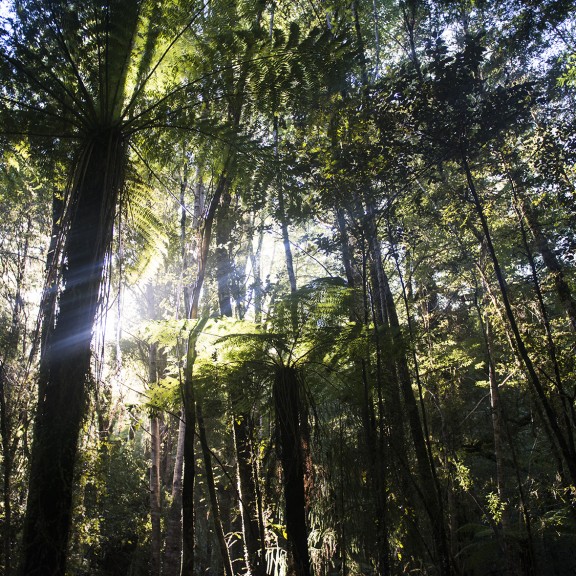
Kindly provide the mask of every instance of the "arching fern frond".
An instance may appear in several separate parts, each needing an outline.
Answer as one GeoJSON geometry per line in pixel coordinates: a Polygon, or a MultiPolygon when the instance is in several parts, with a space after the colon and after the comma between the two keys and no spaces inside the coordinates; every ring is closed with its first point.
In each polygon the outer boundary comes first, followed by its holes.
{"type": "Polygon", "coordinates": [[[135,174],[133,172],[125,184],[123,208],[125,212],[124,220],[127,227],[128,243],[129,247],[126,251],[126,268],[129,275],[134,279],[145,280],[152,275],[163,260],[167,253],[169,238],[166,227],[158,211],[159,204],[154,201],[158,194],[152,187],[135,174]]]}

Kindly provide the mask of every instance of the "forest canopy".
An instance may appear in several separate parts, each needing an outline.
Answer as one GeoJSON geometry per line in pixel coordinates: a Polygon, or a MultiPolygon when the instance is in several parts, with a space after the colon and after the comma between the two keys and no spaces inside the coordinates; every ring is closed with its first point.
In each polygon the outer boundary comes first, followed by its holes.
{"type": "Polygon", "coordinates": [[[569,0],[251,0],[6,0],[0,10],[0,572],[6,576],[125,575],[382,576],[520,576],[569,574],[576,568],[576,7],[569,0]]]}

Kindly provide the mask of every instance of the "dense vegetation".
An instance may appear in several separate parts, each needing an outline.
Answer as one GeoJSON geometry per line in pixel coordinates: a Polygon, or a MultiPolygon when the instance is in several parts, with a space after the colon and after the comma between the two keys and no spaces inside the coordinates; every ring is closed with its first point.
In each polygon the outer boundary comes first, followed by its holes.
{"type": "Polygon", "coordinates": [[[0,568],[4,576],[62,575],[400,575],[564,575],[576,571],[576,9],[570,0],[310,0],[302,3],[280,0],[14,0],[2,7],[0,27],[0,317],[0,568]]]}

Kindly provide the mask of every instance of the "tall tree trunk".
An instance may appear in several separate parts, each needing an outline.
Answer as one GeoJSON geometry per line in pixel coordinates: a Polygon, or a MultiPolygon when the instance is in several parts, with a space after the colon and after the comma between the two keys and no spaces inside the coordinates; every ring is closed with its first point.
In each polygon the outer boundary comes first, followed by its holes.
{"type": "Polygon", "coordinates": [[[205,467],[206,481],[211,506],[212,516],[223,564],[224,569],[226,576],[233,576],[232,564],[223,529],[212,466],[212,461],[206,433],[203,414],[200,402],[196,402],[196,412],[199,435],[204,463],[205,467]]]}
{"type": "Polygon", "coordinates": [[[196,412],[195,392],[193,378],[193,369],[196,358],[196,341],[208,318],[201,318],[189,333],[185,373],[183,396],[184,413],[186,423],[184,433],[184,449],[183,457],[184,465],[182,491],[182,545],[181,576],[194,576],[194,549],[195,541],[194,508],[195,462],[196,453],[195,448],[196,412]]]}
{"type": "Polygon", "coordinates": [[[165,576],[178,575],[180,571],[182,536],[182,481],[184,457],[185,417],[184,409],[182,410],[178,422],[178,433],[172,480],[172,501],[168,512],[166,524],[166,534],[163,567],[162,571],[165,576]]]}
{"type": "Polygon", "coordinates": [[[293,556],[296,576],[311,576],[308,548],[308,531],[306,519],[305,485],[304,478],[304,459],[302,451],[302,444],[300,418],[300,392],[301,386],[300,377],[296,369],[292,367],[278,367],[276,371],[273,389],[274,403],[281,465],[282,465],[285,501],[287,534],[293,556]]]}
{"type": "MultiPolygon", "coordinates": [[[[232,410],[233,434],[240,499],[239,503],[242,526],[244,557],[247,573],[253,576],[264,576],[265,571],[264,560],[264,547],[260,537],[261,532],[259,524],[252,452],[248,427],[251,417],[250,413],[240,407],[241,399],[235,383],[228,383],[230,402],[232,410]]],[[[229,218],[230,195],[227,190],[222,197],[222,202],[217,211],[216,231],[217,241],[217,279],[220,314],[228,317],[232,316],[231,290],[233,265],[228,248],[231,238],[231,225],[229,218]]],[[[252,264],[256,276],[255,257],[253,253],[252,264]]],[[[236,299],[237,309],[241,311],[243,307],[236,299]]],[[[261,309],[261,301],[257,304],[261,309]]]]}
{"type": "Polygon", "coordinates": [[[250,429],[251,417],[245,412],[233,408],[239,403],[234,401],[234,392],[230,396],[233,409],[233,426],[234,442],[237,461],[237,473],[240,498],[240,506],[245,556],[248,573],[254,576],[265,576],[265,547],[261,538],[262,528],[259,520],[255,470],[255,456],[252,449],[250,429]]]}
{"type": "Polygon", "coordinates": [[[15,276],[16,283],[14,292],[11,323],[7,336],[3,338],[0,361],[0,444],[2,451],[2,502],[4,506],[4,515],[2,525],[2,561],[5,576],[12,576],[12,549],[14,537],[14,529],[12,515],[12,478],[14,467],[15,454],[18,444],[13,434],[15,424],[14,419],[14,413],[19,407],[14,405],[14,384],[8,370],[12,362],[26,355],[26,337],[22,329],[23,300],[22,296],[29,246],[29,234],[32,222],[29,212],[22,218],[26,224],[26,230],[19,229],[24,237],[23,245],[18,245],[16,264],[17,269],[15,276]]]}
{"type": "MultiPolygon", "coordinates": [[[[207,319],[202,319],[189,333],[186,356],[186,362],[183,386],[183,407],[181,425],[178,432],[181,436],[183,465],[182,484],[182,541],[181,576],[192,576],[194,569],[194,521],[195,443],[196,413],[194,386],[192,374],[196,354],[195,350],[190,350],[190,343],[195,344],[197,336],[207,319]]],[[[205,276],[215,214],[222,194],[226,188],[228,179],[226,173],[230,160],[229,156],[217,184],[204,219],[199,225],[197,253],[198,257],[196,280],[189,297],[189,310],[188,306],[188,297],[185,293],[187,311],[190,319],[198,319],[199,302],[205,276]]],[[[169,561],[172,565],[176,557],[174,553],[177,543],[171,539],[170,544],[171,552],[169,561]]],[[[176,511],[170,513],[173,519],[171,535],[177,536],[176,511]]],[[[185,238],[186,219],[184,214],[181,221],[181,235],[185,238]]]]}
{"type": "MultiPolygon", "coordinates": [[[[522,213],[534,238],[538,252],[539,252],[546,267],[551,274],[558,299],[565,310],[569,320],[572,330],[576,332],[576,301],[573,296],[564,274],[564,270],[561,264],[553,250],[548,239],[544,233],[541,226],[536,212],[524,197],[520,201],[522,213]]],[[[519,195],[517,190],[514,192],[519,195]]]]}
{"type": "MultiPolygon", "coordinates": [[[[160,424],[159,415],[155,409],[150,413],[150,450],[151,464],[149,474],[150,508],[151,530],[151,576],[160,576],[161,564],[161,482],[160,465],[161,457],[160,424]]],[[[158,347],[156,342],[149,344],[148,353],[148,382],[150,387],[154,387],[157,383],[159,374],[158,357],[158,347]]],[[[154,290],[151,282],[146,289],[146,301],[149,318],[156,319],[154,290]]]]}
{"type": "Polygon", "coordinates": [[[485,353],[488,375],[490,398],[492,428],[494,447],[494,454],[496,466],[496,484],[498,497],[505,507],[497,531],[497,536],[505,561],[507,573],[514,574],[514,567],[507,542],[506,537],[509,527],[509,508],[503,467],[504,457],[504,430],[505,426],[501,406],[499,386],[496,371],[491,321],[487,312],[483,312],[476,297],[475,302],[484,341],[485,353]]]}
{"type": "Polygon", "coordinates": [[[114,211],[124,166],[125,148],[118,134],[111,132],[90,142],[83,151],[77,165],[76,179],[71,196],[69,229],[63,256],[63,289],[60,297],[58,315],[54,329],[47,343],[45,379],[39,386],[41,394],[38,400],[30,475],[29,491],[22,546],[21,576],[49,575],[64,576],[71,520],[74,473],[79,435],[86,412],[90,377],[91,346],[92,332],[99,301],[105,255],[110,246],[114,219],[114,211]]]}
{"type": "MultiPolygon", "coordinates": [[[[511,351],[516,361],[518,369],[521,371],[525,370],[525,365],[516,345],[513,333],[506,315],[501,309],[501,302],[497,297],[481,267],[478,268],[483,279],[483,284],[495,310],[496,310],[505,329],[506,338],[511,351]]],[[[531,388],[532,393],[535,394],[533,408],[537,415],[542,425],[545,434],[549,441],[551,454],[555,460],[560,475],[564,483],[568,485],[569,481],[566,477],[563,456],[559,448],[553,432],[549,424],[548,418],[534,389],[531,388]]],[[[512,445],[511,439],[508,435],[508,442],[511,447],[512,445]]],[[[482,243],[484,241],[482,237],[477,236],[482,243]]]]}
{"type": "MultiPolygon", "coordinates": [[[[375,218],[375,209],[369,198],[367,204],[368,215],[366,224],[368,237],[368,247],[372,264],[371,268],[374,287],[374,299],[379,310],[379,321],[382,327],[387,328],[384,332],[387,346],[391,353],[387,362],[387,379],[393,388],[389,392],[389,399],[396,402],[398,406],[392,406],[391,411],[396,441],[403,441],[403,419],[401,414],[398,393],[402,396],[405,413],[415,453],[418,475],[414,482],[429,519],[437,555],[438,568],[443,575],[451,575],[452,565],[448,543],[441,491],[427,438],[424,434],[421,419],[413,389],[406,353],[406,348],[387,274],[382,264],[382,258],[375,218]]],[[[401,447],[397,455],[402,466],[408,469],[404,451],[401,447]]]]}
{"type": "MultiPolygon", "coordinates": [[[[184,462],[184,449],[186,429],[186,412],[183,406],[180,413],[178,424],[178,432],[172,479],[172,487],[171,502],[167,517],[166,528],[165,550],[163,566],[163,573],[167,576],[180,574],[181,564],[182,538],[182,493],[184,462]]],[[[189,187],[189,168],[186,162],[182,168],[180,183],[180,232],[181,274],[184,305],[184,317],[190,317],[193,296],[188,281],[189,268],[188,263],[187,229],[188,219],[187,194],[189,187]]],[[[196,174],[192,227],[196,229],[200,228],[202,215],[204,211],[205,193],[202,177],[202,170],[198,168],[196,174]]],[[[184,384],[181,380],[181,388],[184,389],[184,384]]]]}
{"type": "Polygon", "coordinates": [[[440,563],[439,568],[442,574],[448,575],[452,573],[451,561],[446,532],[446,521],[444,513],[441,491],[428,441],[423,432],[422,422],[417,403],[412,386],[406,354],[406,349],[391,291],[386,278],[385,293],[392,335],[392,340],[395,351],[398,376],[412,440],[414,446],[419,476],[421,484],[419,488],[424,503],[429,515],[434,537],[436,549],[440,563]]]}
{"type": "Polygon", "coordinates": [[[233,270],[233,266],[229,254],[229,244],[231,237],[231,224],[229,216],[229,209],[231,201],[229,185],[223,191],[220,204],[218,208],[215,226],[216,232],[216,268],[220,314],[231,318],[233,314],[232,308],[231,287],[233,270]]]}
{"type": "MultiPolygon", "coordinates": [[[[484,237],[498,283],[507,319],[520,357],[528,374],[531,385],[540,401],[545,414],[547,422],[565,460],[569,473],[571,485],[576,485],[576,456],[571,450],[568,442],[558,423],[557,416],[548,398],[521,334],[509,299],[507,286],[496,253],[482,203],[476,189],[466,154],[462,152],[461,161],[466,177],[469,190],[481,224],[484,237]]],[[[571,500],[574,506],[574,499],[571,500]]]]}
{"type": "Polygon", "coordinates": [[[11,428],[9,418],[9,401],[7,377],[5,373],[5,362],[0,360],[0,438],[2,450],[3,497],[4,513],[2,533],[2,545],[4,572],[5,576],[11,576],[12,536],[12,478],[13,462],[11,445],[12,439],[11,428]]]}
{"type": "Polygon", "coordinates": [[[289,236],[288,221],[286,214],[285,199],[282,179],[280,171],[279,160],[279,126],[278,115],[274,115],[273,126],[274,152],[278,170],[277,195],[278,193],[278,210],[286,262],[286,268],[289,280],[290,289],[293,294],[297,289],[296,277],[293,262],[293,258],[290,240],[289,236]]]}
{"type": "Polygon", "coordinates": [[[264,234],[264,227],[262,223],[258,228],[258,234],[256,251],[254,250],[252,236],[250,238],[250,246],[249,255],[252,268],[253,280],[254,316],[254,321],[260,324],[262,317],[263,294],[261,272],[261,257],[264,234]]]}
{"type": "Polygon", "coordinates": [[[151,527],[151,576],[160,576],[161,558],[161,504],[160,481],[160,420],[157,414],[151,414],[150,419],[151,464],[150,471],[150,505],[151,527]]]}
{"type": "MultiPolygon", "coordinates": [[[[574,430],[576,422],[576,415],[574,403],[572,399],[565,389],[557,354],[557,350],[553,335],[549,314],[544,301],[544,297],[538,276],[536,263],[528,241],[527,233],[521,213],[517,210],[519,218],[520,230],[527,259],[530,267],[533,285],[539,305],[546,337],[549,360],[553,368],[554,378],[553,380],[562,410],[562,414],[564,422],[564,428],[567,438],[569,447],[572,454],[576,455],[576,449],[574,437],[574,430]]],[[[564,281],[562,276],[561,280],[564,281]]]]}
{"type": "MultiPolygon", "coordinates": [[[[369,486],[374,498],[374,521],[376,536],[376,568],[380,574],[389,574],[391,565],[391,552],[388,540],[388,515],[386,489],[388,483],[386,461],[387,446],[383,444],[384,436],[378,437],[373,399],[374,391],[369,376],[369,359],[357,361],[358,371],[361,375],[363,396],[361,404],[361,415],[368,462],[368,474],[369,486]]],[[[362,286],[362,302],[350,312],[350,321],[358,321],[364,326],[368,325],[370,314],[375,318],[375,311],[374,306],[370,306],[368,292],[368,272],[366,243],[364,237],[362,243],[362,276],[358,279],[353,266],[352,253],[345,215],[342,209],[337,208],[336,212],[343,262],[348,284],[351,288],[357,285],[362,286]]],[[[341,552],[343,571],[346,565],[346,556],[347,552],[344,548],[341,552]]]]}

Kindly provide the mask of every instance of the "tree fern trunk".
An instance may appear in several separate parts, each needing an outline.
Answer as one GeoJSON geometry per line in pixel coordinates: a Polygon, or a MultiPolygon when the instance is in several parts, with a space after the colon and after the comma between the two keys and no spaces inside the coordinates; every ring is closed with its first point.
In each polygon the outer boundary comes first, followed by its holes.
{"type": "Polygon", "coordinates": [[[69,231],[64,251],[63,290],[60,297],[58,315],[54,329],[49,335],[45,353],[44,382],[38,387],[42,394],[38,400],[27,507],[22,544],[22,559],[19,572],[23,576],[45,575],[64,576],[71,520],[73,487],[78,438],[86,412],[90,370],[92,332],[99,301],[105,255],[111,242],[116,200],[122,177],[125,149],[119,135],[111,133],[91,142],[84,150],[77,165],[76,180],[71,191],[69,231]]]}
{"type": "Polygon", "coordinates": [[[276,371],[273,391],[279,449],[283,475],[287,533],[293,556],[296,576],[310,576],[310,563],[308,549],[308,531],[306,522],[304,468],[300,422],[300,383],[298,373],[294,367],[279,367],[276,371]]]}

